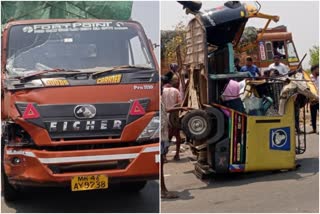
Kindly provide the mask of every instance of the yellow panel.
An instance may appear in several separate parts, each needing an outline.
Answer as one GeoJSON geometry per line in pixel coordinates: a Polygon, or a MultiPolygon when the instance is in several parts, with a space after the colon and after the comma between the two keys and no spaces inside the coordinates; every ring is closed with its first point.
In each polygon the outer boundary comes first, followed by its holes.
{"type": "Polygon", "coordinates": [[[246,156],[246,160],[245,171],[255,171],[270,170],[287,169],[291,169],[295,168],[295,149],[296,145],[295,141],[294,110],[294,103],[293,98],[290,98],[286,105],[286,110],[285,115],[277,117],[257,116],[248,116],[247,125],[247,137],[246,156]],[[270,149],[270,130],[276,128],[282,128],[285,127],[290,127],[290,150],[286,151],[282,150],[274,150],[270,149]],[[256,120],[262,120],[267,121],[262,123],[257,123],[256,120]],[[280,122],[275,122],[275,120],[280,120],[280,122]]]}

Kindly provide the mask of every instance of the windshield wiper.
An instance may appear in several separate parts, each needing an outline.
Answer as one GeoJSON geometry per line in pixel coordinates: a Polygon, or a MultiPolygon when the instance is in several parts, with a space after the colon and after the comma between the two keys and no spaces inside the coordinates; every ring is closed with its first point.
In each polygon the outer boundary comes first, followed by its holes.
{"type": "Polygon", "coordinates": [[[106,70],[93,73],[92,76],[93,77],[99,76],[99,75],[110,72],[123,69],[128,68],[132,69],[145,70],[152,70],[153,68],[142,66],[126,65],[121,65],[123,66],[119,66],[111,67],[111,68],[106,70]]]}
{"type": "Polygon", "coordinates": [[[55,72],[67,72],[78,73],[82,71],[75,70],[71,70],[61,69],[58,68],[56,69],[42,70],[33,72],[20,77],[19,78],[19,79],[24,81],[34,77],[36,77],[46,73],[55,72]]]}

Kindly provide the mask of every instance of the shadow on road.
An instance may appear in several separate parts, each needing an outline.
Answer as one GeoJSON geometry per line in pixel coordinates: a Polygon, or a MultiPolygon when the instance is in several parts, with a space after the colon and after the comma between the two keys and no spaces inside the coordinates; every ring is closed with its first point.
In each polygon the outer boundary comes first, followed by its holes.
{"type": "Polygon", "coordinates": [[[298,169],[290,171],[286,171],[264,172],[258,172],[246,173],[232,174],[221,176],[216,176],[208,181],[204,180],[207,184],[207,186],[198,189],[217,188],[229,186],[233,186],[246,185],[250,183],[264,182],[268,182],[284,180],[299,180],[304,179],[308,177],[317,175],[319,171],[319,158],[305,158],[297,160],[297,163],[301,165],[298,169]]]}
{"type": "MultiPolygon", "coordinates": [[[[206,180],[201,180],[207,185],[200,188],[189,188],[179,192],[174,192],[180,197],[176,199],[162,199],[162,201],[170,201],[189,200],[195,197],[191,195],[190,191],[194,190],[198,190],[216,188],[222,188],[236,186],[246,185],[251,183],[262,182],[267,182],[285,180],[300,180],[305,179],[308,177],[317,175],[319,171],[319,158],[306,158],[302,159],[298,159],[296,163],[301,165],[301,167],[295,170],[289,171],[262,172],[244,173],[231,174],[220,176],[216,176],[213,178],[206,180]]],[[[195,172],[192,170],[187,171],[183,174],[189,174],[195,172]]]]}
{"type": "Polygon", "coordinates": [[[109,212],[117,213],[122,212],[140,212],[138,213],[147,212],[159,212],[159,184],[155,181],[151,181],[147,185],[140,193],[129,193],[123,192],[123,193],[113,190],[98,191],[76,192],[72,192],[66,189],[56,188],[39,188],[29,189],[24,191],[22,199],[15,202],[8,202],[2,205],[2,212],[6,212],[3,207],[6,206],[19,212],[30,213],[45,213],[49,212],[53,213],[57,212],[58,213],[65,212],[63,213],[75,212],[79,213],[88,212],[90,213],[109,212]]]}
{"type": "Polygon", "coordinates": [[[185,200],[189,200],[194,198],[194,196],[191,196],[191,194],[189,190],[190,189],[186,189],[184,190],[179,192],[177,191],[171,191],[180,197],[172,199],[170,199],[162,198],[161,201],[170,201],[185,200]]]}

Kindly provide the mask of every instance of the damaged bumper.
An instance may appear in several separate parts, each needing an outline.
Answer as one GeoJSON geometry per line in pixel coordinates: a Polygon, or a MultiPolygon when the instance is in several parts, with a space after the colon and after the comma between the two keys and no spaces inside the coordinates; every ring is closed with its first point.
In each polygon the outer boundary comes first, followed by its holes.
{"type": "Polygon", "coordinates": [[[4,168],[10,183],[14,185],[35,186],[56,186],[70,184],[71,180],[74,176],[105,175],[109,178],[111,184],[123,181],[138,180],[158,179],[159,173],[159,143],[145,145],[120,148],[85,150],[61,151],[46,151],[33,149],[5,147],[4,154],[4,168]]]}

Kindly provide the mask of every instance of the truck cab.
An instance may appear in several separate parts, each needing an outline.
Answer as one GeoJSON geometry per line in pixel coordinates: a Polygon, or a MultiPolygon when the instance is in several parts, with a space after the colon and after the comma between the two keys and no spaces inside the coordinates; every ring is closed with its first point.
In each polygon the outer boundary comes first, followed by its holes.
{"type": "MultiPolygon", "coordinates": [[[[267,69],[269,65],[273,63],[273,57],[276,55],[280,56],[280,61],[284,64],[288,66],[291,70],[295,70],[299,64],[300,60],[297,53],[296,48],[294,44],[292,33],[287,31],[287,26],[279,26],[274,28],[269,28],[265,30],[261,29],[257,29],[257,44],[251,51],[252,56],[254,59],[256,65],[263,71],[267,69]]],[[[242,62],[245,63],[245,57],[242,57],[242,62]]]]}
{"type": "Polygon", "coordinates": [[[20,186],[67,186],[73,191],[96,189],[104,189],[120,182],[126,190],[141,190],[149,179],[158,179],[159,167],[159,82],[159,70],[152,46],[140,24],[134,21],[127,21],[92,19],[43,19],[35,20],[12,21],[6,24],[2,33],[1,87],[2,93],[1,101],[2,135],[2,175],[4,196],[6,200],[15,200],[19,194],[20,186]]]}

